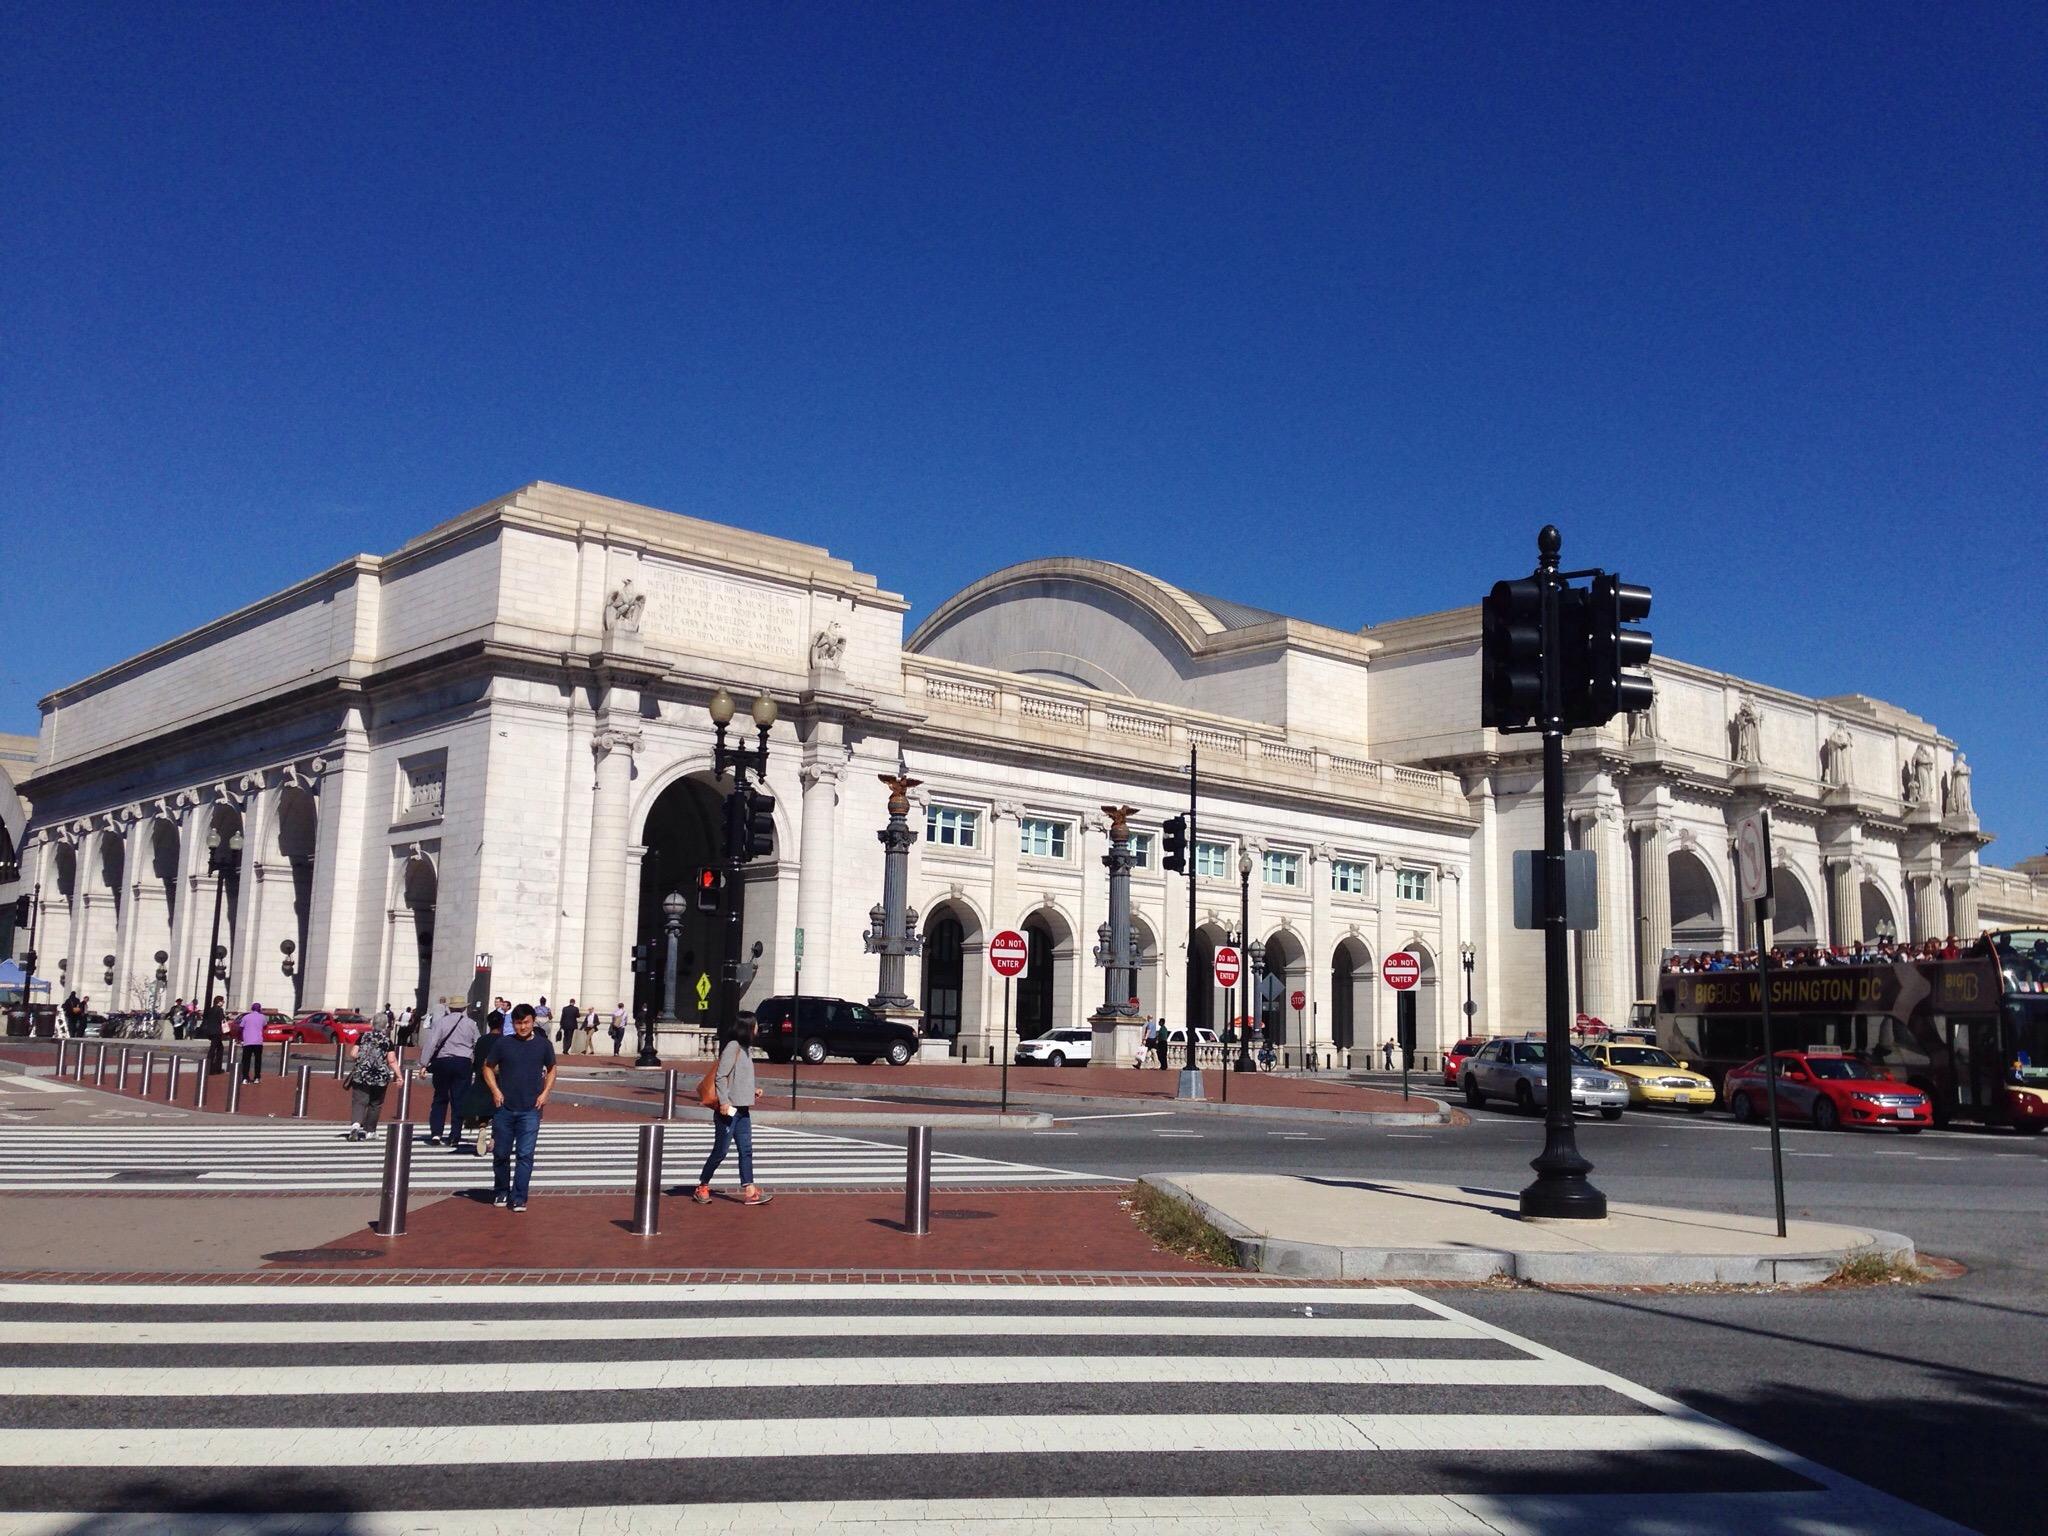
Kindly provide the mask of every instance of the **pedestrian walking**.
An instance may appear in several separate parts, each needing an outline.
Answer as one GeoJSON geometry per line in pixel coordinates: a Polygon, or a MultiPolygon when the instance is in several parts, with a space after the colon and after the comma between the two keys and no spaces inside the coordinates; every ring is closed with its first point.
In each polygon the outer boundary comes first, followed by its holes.
{"type": "Polygon", "coordinates": [[[243,1083],[260,1082],[266,1017],[260,1006],[252,1002],[249,1008],[237,1021],[237,1034],[240,1044],[240,1076],[243,1083]]]}
{"type": "Polygon", "coordinates": [[[374,1021],[358,1037],[352,1062],[344,1080],[351,1091],[351,1124],[342,1139],[363,1141],[375,1130],[387,1090],[399,1073],[400,1067],[395,1043],[380,1021],[374,1021]]]}
{"type": "Polygon", "coordinates": [[[567,1054],[572,1047],[580,1015],[575,999],[572,997],[564,1007],[561,1013],[557,1035],[559,1053],[567,1054]]]}
{"type": "Polygon", "coordinates": [[[494,998],[492,1006],[486,1017],[486,1024],[489,1034],[498,1035],[505,1033],[508,1020],[508,1006],[504,998],[494,998]]]}
{"type": "Polygon", "coordinates": [[[622,1002],[617,1004],[612,1012],[608,1031],[612,1042],[612,1053],[615,1057],[621,1054],[626,1027],[627,1013],[626,1005],[622,1002]]]}
{"type": "Polygon", "coordinates": [[[484,1060],[483,1075],[493,1100],[494,1193],[492,1203],[520,1214],[526,1210],[540,1122],[556,1074],[556,1054],[551,1040],[536,1030],[536,1009],[523,1003],[512,1010],[513,1034],[493,1041],[484,1060]]]}
{"type": "Polygon", "coordinates": [[[1141,1052],[1136,1064],[1141,1067],[1156,1051],[1160,1030],[1159,1020],[1155,1018],[1148,1018],[1144,1027],[1141,1052]]]}
{"type": "Polygon", "coordinates": [[[1158,1068],[1164,1070],[1169,1066],[1170,1029],[1166,1020],[1162,1017],[1158,1022],[1158,1027],[1154,1042],[1158,1068]]]}
{"type": "Polygon", "coordinates": [[[223,999],[217,995],[211,998],[204,1010],[199,1028],[199,1036],[207,1041],[207,1069],[210,1075],[218,1075],[224,1068],[225,1013],[223,999]]]}
{"type": "Polygon", "coordinates": [[[1391,1037],[1383,1042],[1382,1050],[1383,1056],[1383,1070],[1392,1071],[1395,1042],[1391,1037]]]}
{"type": "Polygon", "coordinates": [[[387,1001],[380,1017],[386,1032],[398,1043],[401,1039],[398,1026],[398,1017],[391,1003],[387,1001]]]}
{"type": "Polygon", "coordinates": [[[420,1048],[420,1061],[432,1081],[433,1093],[429,1117],[428,1145],[442,1145],[444,1123],[450,1126],[449,1142],[457,1149],[461,1144],[463,1099],[472,1082],[474,1070],[472,1055],[480,1034],[475,1023],[466,1013],[444,1007],[442,1012],[428,1023],[420,1048]]]}
{"type": "Polygon", "coordinates": [[[63,1031],[66,1036],[75,1038],[83,1034],[83,1017],[85,1010],[85,1001],[74,991],[68,993],[62,1005],[63,1031]]]}
{"type": "Polygon", "coordinates": [[[173,1039],[184,1039],[189,1020],[189,1011],[184,999],[176,998],[168,1015],[173,1039]]]}
{"type": "Polygon", "coordinates": [[[772,1193],[761,1190],[754,1179],[750,1112],[757,1092],[751,1048],[755,1034],[755,1018],[750,1014],[741,1014],[734,1033],[721,1050],[714,1071],[717,1099],[714,1144],[692,1197],[700,1205],[711,1202],[711,1179],[725,1158],[730,1145],[737,1142],[743,1205],[765,1205],[773,1199],[772,1193]]]}
{"type": "Polygon", "coordinates": [[[536,1026],[537,1032],[544,1036],[552,1036],[554,1029],[554,1013],[545,995],[541,995],[535,1008],[536,1026]]]}

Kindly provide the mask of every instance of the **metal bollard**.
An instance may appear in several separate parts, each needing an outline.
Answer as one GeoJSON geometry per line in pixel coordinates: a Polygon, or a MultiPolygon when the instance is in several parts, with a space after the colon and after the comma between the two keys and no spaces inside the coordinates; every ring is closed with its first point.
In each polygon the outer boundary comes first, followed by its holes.
{"type": "Polygon", "coordinates": [[[242,1081],[242,1074],[239,1061],[229,1060],[226,1069],[228,1082],[225,1112],[231,1115],[238,1111],[239,1092],[242,1081]]]}
{"type": "Polygon", "coordinates": [[[288,1036],[282,1041],[279,1068],[280,1077],[289,1073],[290,1066],[290,1059],[293,1042],[288,1036]]]}
{"type": "Polygon", "coordinates": [[[409,1105],[411,1078],[410,1071],[401,1066],[398,1081],[399,1088],[396,1118],[399,1123],[409,1123],[409,1105]]]}
{"type": "Polygon", "coordinates": [[[206,1059],[202,1056],[195,1062],[195,1085],[193,1101],[193,1109],[204,1110],[210,1076],[206,1059]]]}
{"type": "Polygon", "coordinates": [[[411,1156],[410,1127],[403,1123],[393,1123],[386,1126],[386,1144],[379,1214],[373,1230],[386,1238],[405,1234],[411,1156]]]}
{"type": "Polygon", "coordinates": [[[55,1075],[60,1078],[65,1074],[69,1053],[70,1042],[67,1036],[59,1035],[57,1043],[57,1062],[55,1075]]]}
{"type": "Polygon", "coordinates": [[[106,1073],[108,1054],[108,1047],[106,1041],[100,1041],[96,1053],[94,1073],[94,1081],[97,1086],[103,1086],[106,1073]]]}
{"type": "Polygon", "coordinates": [[[298,1067],[298,1081],[296,1089],[293,1113],[293,1118],[306,1118],[308,1110],[311,1064],[303,1063],[298,1067]]]}
{"type": "Polygon", "coordinates": [[[183,1057],[172,1053],[169,1057],[164,1097],[167,1103],[174,1101],[180,1084],[180,1079],[183,1057]]]}
{"type": "Polygon", "coordinates": [[[129,1072],[132,1047],[123,1046],[120,1053],[117,1091],[125,1094],[127,1090],[127,1080],[129,1072]]]}
{"type": "Polygon", "coordinates": [[[665,1075],[666,1080],[661,1118],[664,1122],[675,1119],[678,1097],[678,1071],[669,1068],[665,1075]]]}
{"type": "MultiPolygon", "coordinates": [[[[659,1123],[640,1127],[636,1166],[634,1207],[631,1230],[635,1236],[658,1236],[663,1160],[666,1127],[659,1123]]],[[[671,1089],[675,1074],[670,1072],[671,1089]]]]}
{"type": "Polygon", "coordinates": [[[147,1099],[150,1092],[156,1052],[145,1050],[142,1054],[139,1096],[147,1099]]]}
{"type": "Polygon", "coordinates": [[[335,1041],[335,1046],[333,1070],[333,1077],[338,1081],[344,1077],[344,1043],[338,1036],[335,1041]]]}
{"type": "Polygon", "coordinates": [[[924,1235],[929,1233],[932,1128],[928,1126],[913,1126],[908,1129],[904,1226],[911,1235],[924,1235]]]}

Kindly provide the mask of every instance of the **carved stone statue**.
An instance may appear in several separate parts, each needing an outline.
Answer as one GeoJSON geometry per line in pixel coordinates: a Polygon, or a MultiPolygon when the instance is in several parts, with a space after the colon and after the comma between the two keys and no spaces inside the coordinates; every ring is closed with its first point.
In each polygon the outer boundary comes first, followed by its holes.
{"type": "Polygon", "coordinates": [[[1137,814],[1138,808],[1130,806],[1105,806],[1101,808],[1107,818],[1107,827],[1108,835],[1113,842],[1122,842],[1127,840],[1129,835],[1128,823],[1131,816],[1137,814]]]}
{"type": "Polygon", "coordinates": [[[1650,707],[1629,712],[1627,716],[1627,743],[1634,744],[1651,741],[1656,738],[1656,726],[1653,703],[1650,707]]]}
{"type": "Polygon", "coordinates": [[[607,634],[639,635],[645,603],[645,595],[634,592],[634,582],[629,577],[609,594],[603,616],[603,631],[607,634]]]}
{"type": "Polygon", "coordinates": [[[1957,817],[1967,817],[1973,814],[1970,784],[1971,770],[1962,753],[1958,751],[1951,771],[1947,778],[1944,806],[1945,814],[1957,817]]]}
{"type": "Polygon", "coordinates": [[[1844,725],[1837,723],[1824,742],[1821,752],[1821,780],[1825,786],[1845,788],[1850,785],[1851,757],[1853,739],[1844,725]]]}
{"type": "Polygon", "coordinates": [[[1743,694],[1731,724],[1734,762],[1739,765],[1759,765],[1761,761],[1761,715],[1754,698],[1748,694],[1743,694]]]}
{"type": "Polygon", "coordinates": [[[836,621],[828,624],[814,635],[810,645],[809,664],[813,669],[835,669],[840,666],[847,643],[844,633],[836,621]]]}
{"type": "Polygon", "coordinates": [[[1915,751],[1902,776],[1906,800],[1913,805],[1932,805],[1935,791],[1935,758],[1930,748],[1923,742],[1915,751]]]}
{"type": "Polygon", "coordinates": [[[902,774],[894,775],[884,774],[877,777],[880,781],[889,787],[890,792],[887,804],[888,814],[892,817],[908,816],[910,807],[909,791],[923,782],[902,774]]]}

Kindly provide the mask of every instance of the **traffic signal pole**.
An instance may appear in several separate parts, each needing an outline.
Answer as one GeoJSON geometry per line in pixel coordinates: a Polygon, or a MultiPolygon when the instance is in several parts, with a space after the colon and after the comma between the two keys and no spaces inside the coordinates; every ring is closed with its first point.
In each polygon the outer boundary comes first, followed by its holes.
{"type": "Polygon", "coordinates": [[[1198,793],[1198,750],[1191,744],[1189,767],[1189,808],[1187,820],[1186,867],[1187,922],[1186,935],[1186,993],[1184,1023],[1187,1046],[1185,1064],[1177,1087],[1176,1098],[1201,1099],[1204,1094],[1197,1056],[1197,1018],[1202,989],[1209,984],[1209,978],[1198,974],[1194,958],[1194,941],[1196,932],[1198,833],[1197,815],[1198,793]]]}
{"type": "Polygon", "coordinates": [[[1558,573],[1561,535],[1554,525],[1546,525],[1538,534],[1543,636],[1541,724],[1544,776],[1543,833],[1540,892],[1546,980],[1545,1013],[1546,1066],[1545,1145],[1531,1164],[1537,1179],[1520,1193],[1520,1212],[1526,1218],[1601,1219],[1607,1215],[1606,1197],[1587,1180],[1593,1165],[1577,1150],[1572,1102],[1568,984],[1568,939],[1565,880],[1564,739],[1565,732],[1563,647],[1559,612],[1563,580],[1558,573]]]}

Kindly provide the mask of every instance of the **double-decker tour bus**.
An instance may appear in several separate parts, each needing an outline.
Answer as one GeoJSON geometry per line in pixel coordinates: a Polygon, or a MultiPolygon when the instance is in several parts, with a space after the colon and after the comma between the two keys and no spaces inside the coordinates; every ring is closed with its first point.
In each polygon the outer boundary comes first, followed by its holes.
{"type": "MultiPolygon", "coordinates": [[[[2048,931],[2002,931],[1985,935],[1957,960],[1863,960],[1825,965],[1773,966],[1769,975],[1773,1043],[1778,1050],[1835,1050],[1857,1055],[1929,1094],[1938,1125],[1952,1118],[2002,1125],[2030,1134],[2048,1129],[2048,931]]],[[[1659,1045],[1709,1075],[1718,1086],[1728,1071],[1763,1054],[1764,1042],[1760,1007],[1762,974],[1756,970],[1730,969],[1704,972],[1668,972],[1660,976],[1656,1011],[1659,1045]]]]}

